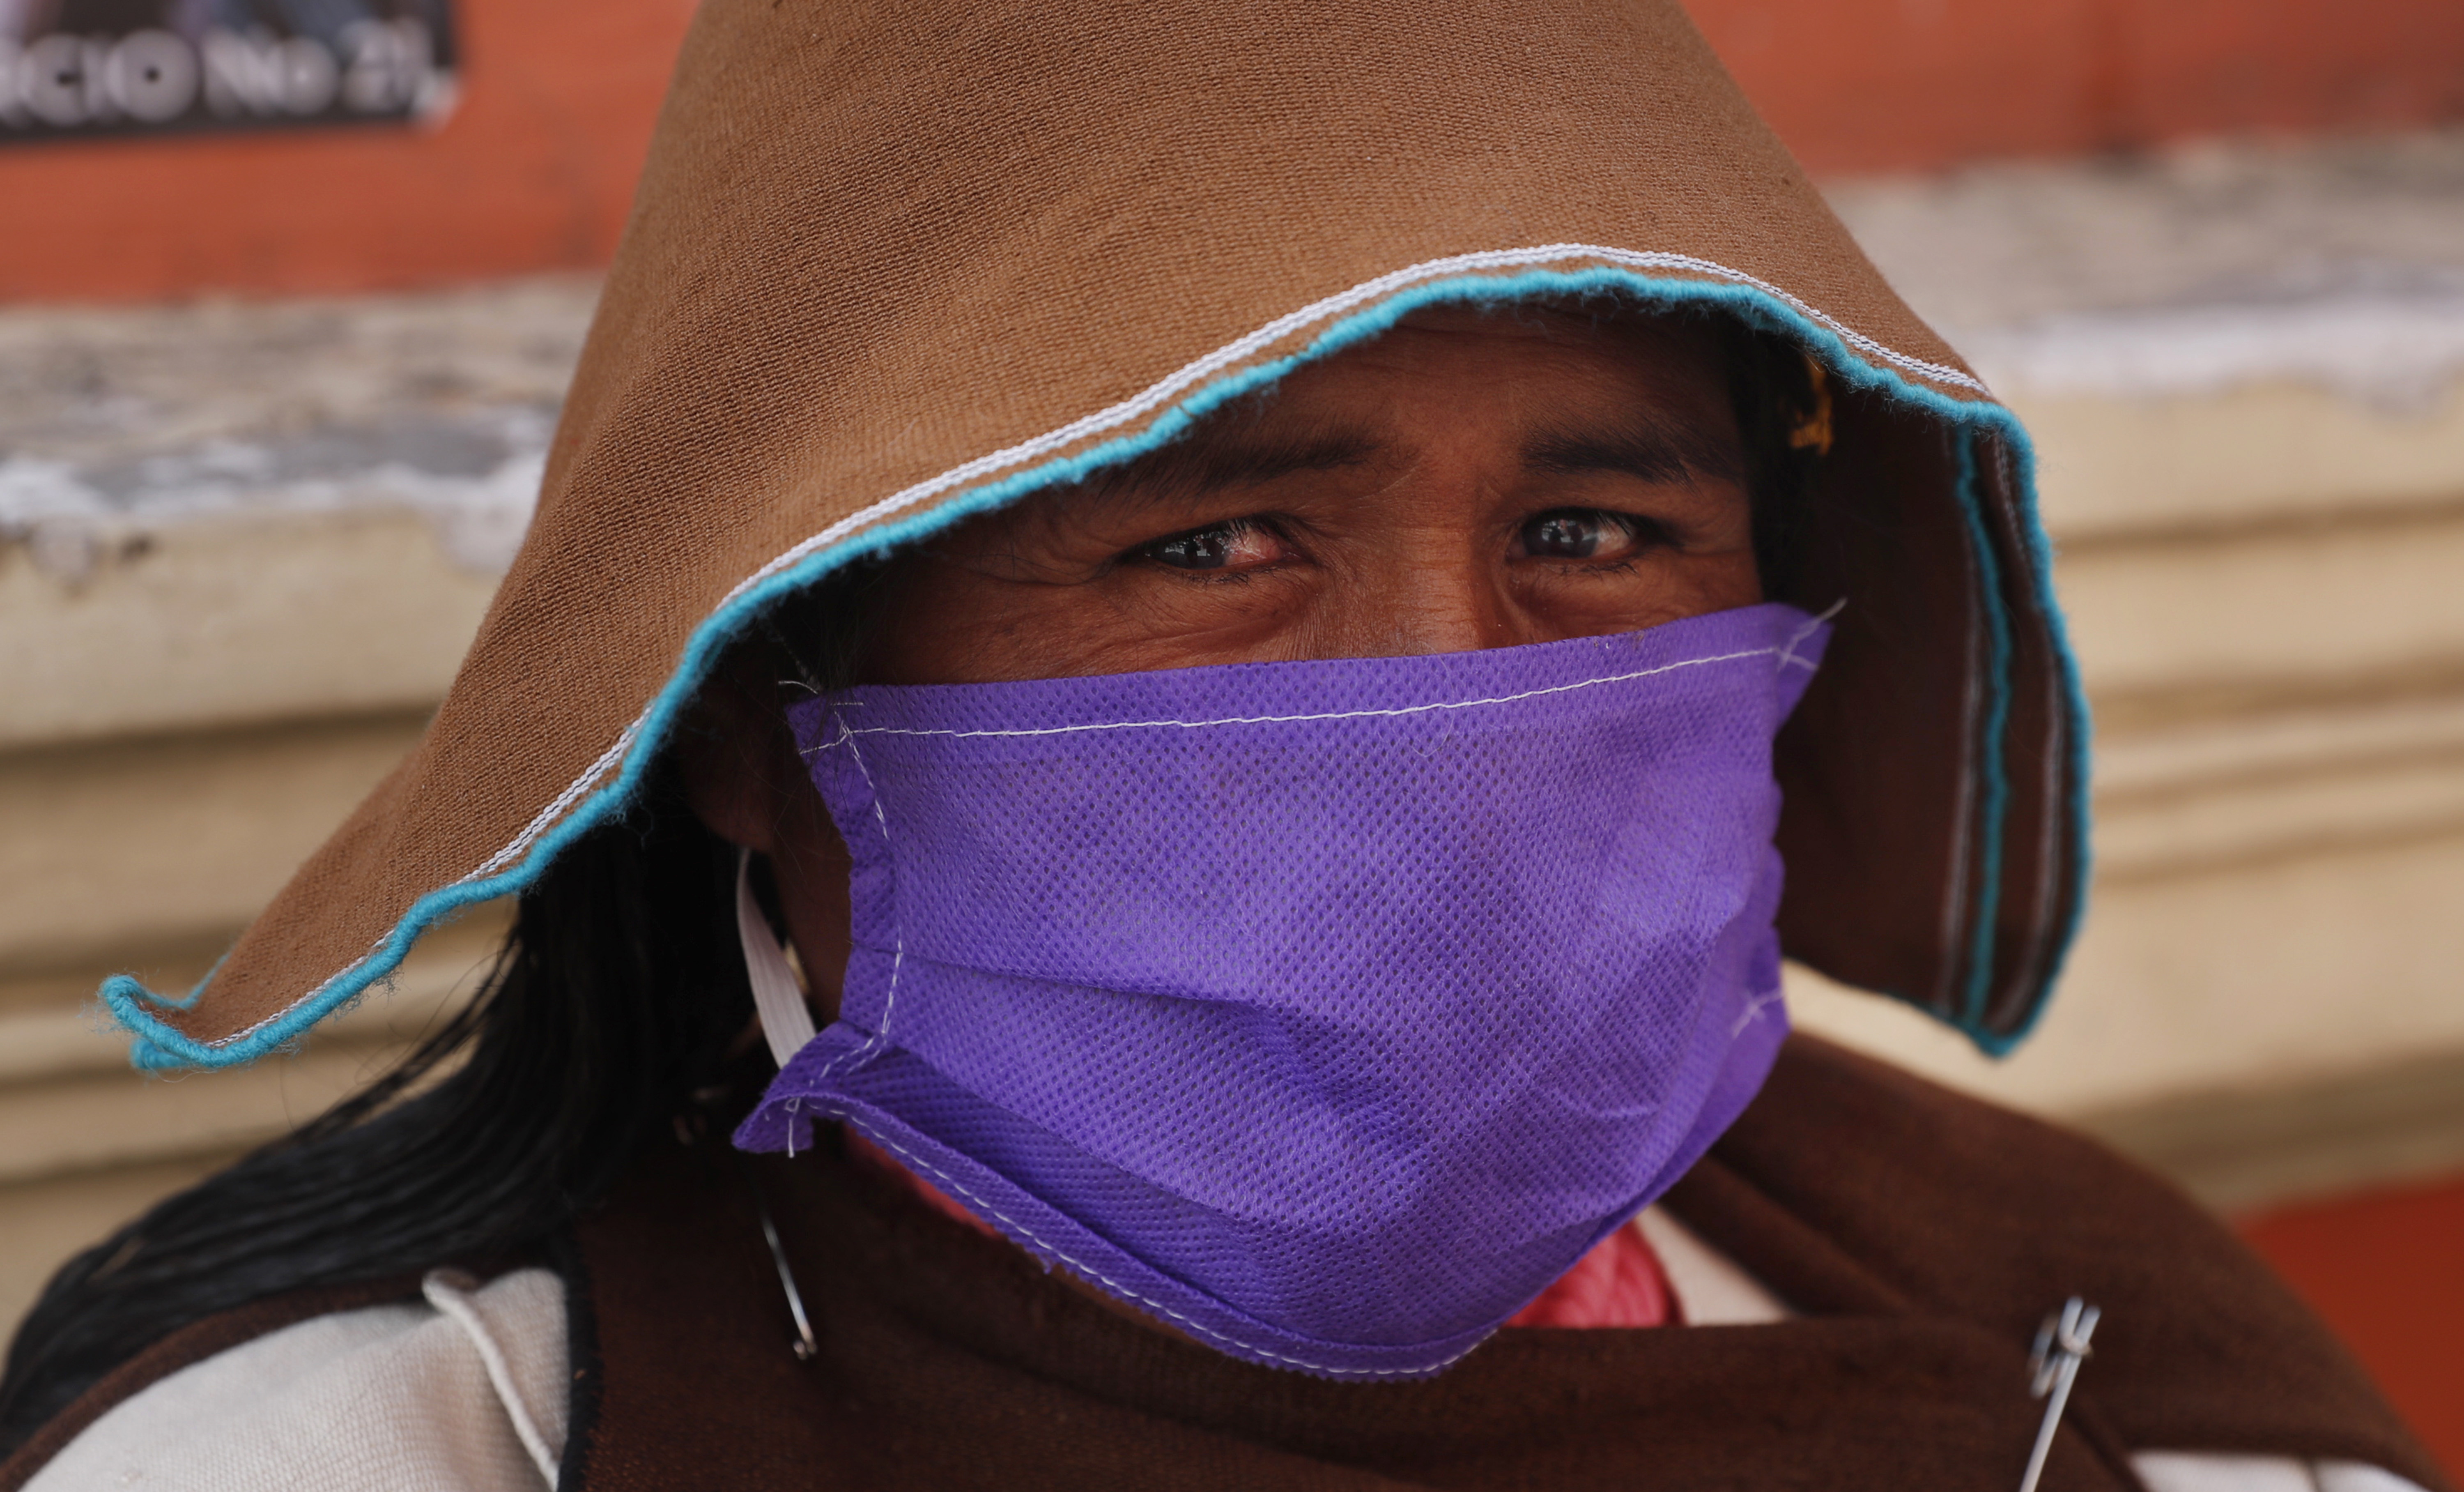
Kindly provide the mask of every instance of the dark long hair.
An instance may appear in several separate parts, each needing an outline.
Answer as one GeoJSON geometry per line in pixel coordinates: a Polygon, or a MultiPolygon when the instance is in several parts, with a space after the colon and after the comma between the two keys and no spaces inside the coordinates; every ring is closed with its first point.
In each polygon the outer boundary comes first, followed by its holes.
{"type": "Polygon", "coordinates": [[[651,1131],[716,1073],[752,1014],[732,913],[735,852],[693,819],[671,779],[652,787],[627,820],[605,826],[568,850],[521,900],[515,928],[488,981],[473,1000],[370,1088],[193,1188],[166,1199],[61,1268],[18,1331],[0,1388],[0,1455],[6,1454],[112,1368],[182,1325],[299,1286],[361,1280],[521,1249],[548,1238],[615,1181],[651,1131]]]}
{"type": "MultiPolygon", "coordinates": [[[[291,1289],[385,1278],[453,1260],[504,1257],[546,1242],[609,1190],[649,1139],[686,1108],[694,1090],[715,1083],[749,1031],[752,1008],[734,921],[735,851],[694,818],[673,769],[659,771],[626,814],[569,848],[521,898],[514,928],[491,976],[473,1000],[381,1080],[293,1134],[163,1202],[63,1266],[18,1330],[0,1385],[0,1457],[5,1455],[112,1369],[182,1325],[291,1289]]],[[[1719,317],[1732,397],[1744,441],[1765,594],[1783,598],[1818,452],[1790,440],[1817,402],[1807,365],[1793,342],[1719,317]]],[[[852,679],[877,570],[857,570],[826,582],[790,605],[752,645],[779,650],[778,662],[832,688],[852,679]]]]}

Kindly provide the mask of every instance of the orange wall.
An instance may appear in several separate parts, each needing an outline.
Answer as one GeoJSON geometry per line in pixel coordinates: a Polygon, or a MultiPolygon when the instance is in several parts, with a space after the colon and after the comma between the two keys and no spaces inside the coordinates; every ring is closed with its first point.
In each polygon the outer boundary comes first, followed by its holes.
{"type": "Polygon", "coordinates": [[[2346,1343],[2452,1475],[2464,1475],[2464,1178],[2318,1201],[2246,1219],[2241,1233],[2346,1343]]]}
{"type": "MultiPolygon", "coordinates": [[[[611,251],[690,0],[460,0],[464,68],[461,110],[433,133],[369,127],[316,134],[16,145],[0,150],[0,299],[137,300],[217,290],[281,294],[405,286],[601,264],[611,251]]],[[[2464,0],[1691,0],[1705,30],[1773,122],[1815,170],[1836,172],[1932,167],[1982,156],[2073,153],[2219,131],[2371,128],[2464,118],[2464,0]]]]}
{"type": "Polygon", "coordinates": [[[692,0],[459,0],[460,107],[438,128],[370,125],[275,134],[70,142],[0,147],[0,299],[140,300],[223,289],[247,293],[318,293],[418,285],[603,264],[612,252],[692,0]]]}
{"type": "Polygon", "coordinates": [[[2464,1475],[2464,1177],[2447,1182],[2370,1192],[2288,1208],[2245,1221],[2243,1235],[2349,1345],[2451,1475],[2464,1475]]]}
{"type": "Polygon", "coordinates": [[[2464,119],[2464,4],[2454,0],[1691,0],[1698,21],[1767,116],[1813,170],[1831,173],[1930,167],[1981,157],[2081,153],[2215,133],[2375,129],[2464,119]]]}

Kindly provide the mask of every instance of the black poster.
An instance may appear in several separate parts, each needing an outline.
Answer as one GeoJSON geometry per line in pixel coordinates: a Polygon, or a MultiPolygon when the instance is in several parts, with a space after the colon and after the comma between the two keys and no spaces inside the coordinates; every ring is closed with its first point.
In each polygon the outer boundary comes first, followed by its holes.
{"type": "Polygon", "coordinates": [[[263,128],[439,118],[451,106],[454,84],[454,40],[447,0],[0,0],[0,145],[74,137],[263,128]]]}

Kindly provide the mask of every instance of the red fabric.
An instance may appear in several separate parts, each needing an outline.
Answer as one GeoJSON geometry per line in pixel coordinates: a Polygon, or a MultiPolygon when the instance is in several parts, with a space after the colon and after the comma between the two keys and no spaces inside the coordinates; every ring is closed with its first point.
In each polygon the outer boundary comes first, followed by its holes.
{"type": "MultiPolygon", "coordinates": [[[[1639,1228],[1629,1225],[1612,1234],[1507,1322],[1507,1325],[1570,1328],[1634,1327],[1683,1325],[1682,1313],[1659,1258],[1639,1228]]],[[[849,1131],[846,1138],[851,1154],[902,1182],[931,1209],[986,1235],[998,1236],[997,1231],[859,1134],[849,1131]]]]}
{"type": "Polygon", "coordinates": [[[1639,1229],[1630,1224],[1614,1232],[1507,1322],[1507,1325],[1585,1328],[1683,1325],[1683,1314],[1659,1258],[1639,1229]]]}

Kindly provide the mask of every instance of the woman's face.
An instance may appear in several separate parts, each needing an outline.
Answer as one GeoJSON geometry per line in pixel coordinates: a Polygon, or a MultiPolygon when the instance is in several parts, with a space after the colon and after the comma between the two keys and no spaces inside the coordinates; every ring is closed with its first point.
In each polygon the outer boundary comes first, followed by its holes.
{"type": "MultiPolygon", "coordinates": [[[[1713,340],[1684,323],[1629,319],[1605,323],[1555,311],[1441,309],[1418,313],[1379,339],[1294,372],[1266,394],[1229,408],[1184,439],[1118,471],[972,521],[893,561],[861,672],[870,683],[981,682],[1248,662],[1468,651],[1633,631],[1760,600],[1743,452],[1713,340]]],[[[770,857],[797,948],[827,1017],[847,952],[847,858],[789,740],[774,692],[741,672],[710,691],[681,747],[692,804],[715,833],[770,857]]]]}
{"type": "Polygon", "coordinates": [[[1631,631],[1759,600],[1744,458],[1715,345],[1698,328],[1630,319],[1605,326],[1563,313],[1451,308],[1419,313],[1380,339],[1293,373],[1266,395],[1233,406],[1184,439],[1117,473],[969,523],[895,563],[866,672],[879,683],[971,682],[1169,669],[1209,664],[1468,651],[1631,631]]]}

